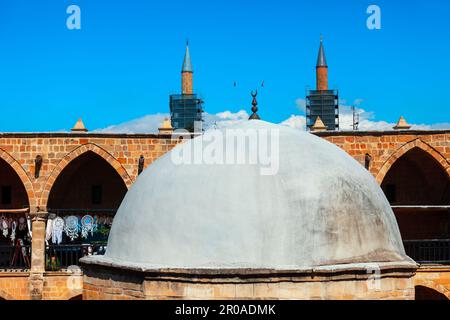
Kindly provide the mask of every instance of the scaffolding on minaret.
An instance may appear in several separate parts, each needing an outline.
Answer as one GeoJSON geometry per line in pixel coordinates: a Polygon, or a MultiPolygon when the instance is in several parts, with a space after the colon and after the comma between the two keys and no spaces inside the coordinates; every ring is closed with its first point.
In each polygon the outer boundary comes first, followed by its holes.
{"type": "Polygon", "coordinates": [[[337,90],[330,90],[328,87],[328,67],[323,44],[323,37],[321,36],[320,44],[316,66],[316,90],[307,90],[306,103],[306,121],[307,127],[310,131],[319,116],[329,131],[339,130],[339,95],[337,90]]]}

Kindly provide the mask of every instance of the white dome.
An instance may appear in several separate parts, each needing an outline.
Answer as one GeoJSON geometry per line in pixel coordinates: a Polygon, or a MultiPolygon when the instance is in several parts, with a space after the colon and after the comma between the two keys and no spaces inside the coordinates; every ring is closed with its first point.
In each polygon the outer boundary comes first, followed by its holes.
{"type": "MultiPolygon", "coordinates": [[[[144,268],[211,268],[226,269],[230,268],[287,269],[355,263],[411,261],[405,254],[398,226],[392,210],[380,187],[370,173],[346,153],[334,145],[311,134],[286,127],[255,120],[242,123],[233,128],[262,130],[279,129],[279,169],[276,175],[261,175],[259,165],[225,165],[191,164],[177,165],[172,161],[171,153],[188,150],[199,137],[180,145],[156,161],[142,173],[127,194],[116,215],[110,235],[106,255],[97,259],[114,264],[140,266],[144,268]]],[[[218,130],[210,130],[203,135],[206,139],[216,137],[218,130]]],[[[224,145],[231,139],[224,136],[224,145]]]]}

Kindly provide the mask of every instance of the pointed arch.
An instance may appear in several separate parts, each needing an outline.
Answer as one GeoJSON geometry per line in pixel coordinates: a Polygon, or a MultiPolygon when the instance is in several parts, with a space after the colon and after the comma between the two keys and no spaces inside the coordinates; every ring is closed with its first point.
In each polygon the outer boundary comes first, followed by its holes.
{"type": "Polygon", "coordinates": [[[441,300],[444,296],[447,300],[450,300],[450,290],[447,289],[444,285],[438,284],[433,281],[427,280],[429,281],[417,281],[416,279],[415,284],[415,289],[416,301],[417,299],[417,289],[420,288],[428,289],[436,292],[438,297],[440,295],[441,300]]]}
{"type": "Polygon", "coordinates": [[[88,143],[81,146],[72,151],[68,154],[62,158],[62,159],[51,172],[44,186],[40,199],[40,205],[43,207],[47,207],[50,192],[56,180],[60,175],[65,168],[73,161],[82,155],[88,152],[92,152],[94,153],[106,161],[118,174],[121,178],[125,184],[129,189],[133,182],[131,178],[126,170],[118,160],[106,150],[97,145],[92,143],[88,143]]]}
{"type": "Polygon", "coordinates": [[[13,170],[17,175],[22,183],[25,189],[28,199],[28,203],[31,208],[36,206],[36,201],[33,184],[30,178],[25,170],[20,163],[7,152],[0,148],[0,159],[4,160],[13,170]]]}
{"type": "Polygon", "coordinates": [[[14,297],[3,290],[0,290],[0,300],[17,300],[14,297]]]}
{"type": "Polygon", "coordinates": [[[433,147],[419,139],[417,139],[403,145],[399,148],[386,160],[381,168],[378,173],[376,177],[377,182],[381,185],[386,175],[397,160],[414,148],[418,148],[427,153],[435,159],[441,166],[450,178],[450,164],[448,160],[437,151],[433,147]]]}

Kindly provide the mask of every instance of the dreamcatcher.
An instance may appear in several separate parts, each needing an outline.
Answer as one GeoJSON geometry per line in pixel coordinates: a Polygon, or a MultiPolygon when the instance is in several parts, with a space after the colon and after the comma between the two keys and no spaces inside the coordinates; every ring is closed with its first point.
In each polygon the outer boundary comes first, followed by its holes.
{"type": "Polygon", "coordinates": [[[16,221],[13,220],[11,223],[11,233],[10,238],[13,243],[14,243],[16,235],[16,231],[17,225],[16,221]]]}
{"type": "Polygon", "coordinates": [[[94,226],[95,226],[94,222],[94,218],[90,215],[86,215],[82,217],[81,222],[81,234],[82,238],[87,238],[89,233],[93,236],[94,230],[94,226]]]}
{"type": "Polygon", "coordinates": [[[6,220],[5,216],[2,216],[1,219],[1,226],[2,232],[4,237],[7,237],[8,235],[8,230],[9,228],[7,218],[6,220]]]}
{"type": "Polygon", "coordinates": [[[58,246],[62,241],[62,236],[65,224],[63,219],[61,217],[57,217],[53,220],[52,227],[52,240],[53,244],[57,244],[58,246]]]}
{"type": "Polygon", "coordinates": [[[78,236],[79,228],[78,218],[75,216],[68,216],[65,222],[64,230],[66,234],[71,240],[71,241],[75,240],[78,236]]]}

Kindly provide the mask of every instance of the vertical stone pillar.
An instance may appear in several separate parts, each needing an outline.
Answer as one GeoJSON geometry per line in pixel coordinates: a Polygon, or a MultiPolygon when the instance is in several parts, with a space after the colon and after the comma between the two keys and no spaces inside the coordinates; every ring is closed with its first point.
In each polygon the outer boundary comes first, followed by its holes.
{"type": "Polygon", "coordinates": [[[45,261],[45,244],[46,224],[48,213],[39,209],[35,212],[30,212],[32,220],[32,230],[31,253],[31,261],[30,284],[30,296],[32,300],[42,300],[44,283],[45,261]]]}

